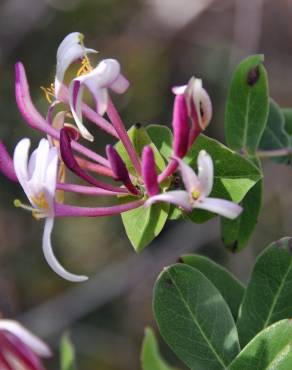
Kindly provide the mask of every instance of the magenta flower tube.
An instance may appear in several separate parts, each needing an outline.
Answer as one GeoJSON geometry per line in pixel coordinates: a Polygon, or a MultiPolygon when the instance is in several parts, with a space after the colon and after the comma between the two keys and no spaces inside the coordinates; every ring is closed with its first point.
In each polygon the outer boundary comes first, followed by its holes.
{"type": "Polygon", "coordinates": [[[147,193],[149,196],[153,196],[159,193],[159,187],[157,177],[156,167],[154,154],[152,149],[150,146],[146,146],[143,151],[142,156],[142,175],[147,193]]]}

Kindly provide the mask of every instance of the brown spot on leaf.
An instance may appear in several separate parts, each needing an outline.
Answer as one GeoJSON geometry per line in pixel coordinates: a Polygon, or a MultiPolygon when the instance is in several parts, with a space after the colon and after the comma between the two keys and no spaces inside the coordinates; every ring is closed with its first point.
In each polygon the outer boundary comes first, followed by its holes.
{"type": "Polygon", "coordinates": [[[255,85],[258,80],[260,76],[259,66],[257,64],[257,66],[251,69],[250,70],[247,75],[247,82],[249,86],[251,86],[255,85]]]}

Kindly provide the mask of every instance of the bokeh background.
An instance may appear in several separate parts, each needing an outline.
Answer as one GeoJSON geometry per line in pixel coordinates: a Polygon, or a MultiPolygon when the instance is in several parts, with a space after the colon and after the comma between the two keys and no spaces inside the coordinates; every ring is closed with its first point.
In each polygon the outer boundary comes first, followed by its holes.
{"type": "MultiPolygon", "coordinates": [[[[86,35],[86,44],[100,51],[99,58],[110,57],[118,58],[131,83],[130,91],[116,101],[128,126],[138,122],[146,125],[152,123],[170,125],[172,108],[171,86],[186,82],[191,75],[202,78],[214,104],[214,116],[207,134],[224,142],[223,125],[224,107],[231,74],[238,61],[251,53],[265,53],[265,64],[269,74],[271,95],[283,107],[292,106],[292,1],[287,0],[37,0],[0,0],[0,136],[11,152],[17,141],[24,136],[30,136],[35,144],[41,136],[27,127],[17,110],[14,97],[14,62],[22,60],[26,66],[34,102],[44,114],[48,105],[39,86],[48,85],[54,78],[56,48],[66,33],[80,31],[86,35]]],[[[58,369],[58,346],[61,333],[69,329],[77,349],[78,370],[140,370],[139,354],[145,326],[155,326],[151,309],[152,286],[162,267],[177,260],[181,253],[196,251],[210,256],[233,271],[242,281],[246,281],[255,257],[269,243],[277,238],[291,234],[292,184],[291,168],[264,162],[265,186],[263,209],[255,232],[247,249],[238,255],[229,254],[220,242],[218,219],[213,220],[204,225],[195,225],[185,221],[169,222],[159,237],[140,255],[136,255],[126,237],[119,217],[94,219],[75,219],[57,220],[53,236],[56,254],[69,270],[90,275],[92,279],[87,284],[75,285],[63,281],[50,270],[44,260],[41,249],[42,222],[36,222],[31,215],[13,207],[13,198],[25,199],[19,188],[1,176],[0,202],[0,310],[3,316],[18,319],[51,344],[56,357],[46,363],[47,369],[58,369]]],[[[108,138],[96,130],[95,150],[102,153],[108,138]]],[[[181,365],[161,341],[163,353],[174,364],[181,365]]],[[[81,203],[87,201],[77,197],[70,200],[81,203]]],[[[108,200],[98,200],[97,204],[106,204],[108,200]]]]}

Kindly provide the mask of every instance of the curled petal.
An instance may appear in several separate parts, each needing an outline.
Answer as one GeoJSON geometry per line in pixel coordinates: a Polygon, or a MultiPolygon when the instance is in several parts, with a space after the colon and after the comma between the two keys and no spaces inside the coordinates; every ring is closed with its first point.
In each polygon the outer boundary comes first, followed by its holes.
{"type": "Polygon", "coordinates": [[[29,200],[31,196],[31,194],[30,189],[28,185],[29,178],[28,169],[28,158],[30,145],[30,141],[28,138],[24,138],[17,144],[15,150],[14,149],[13,161],[15,172],[19,182],[27,196],[29,200]]]}
{"type": "Polygon", "coordinates": [[[42,191],[43,189],[43,184],[45,183],[45,179],[47,168],[47,164],[49,155],[50,147],[48,140],[44,139],[41,139],[41,140],[36,151],[35,158],[35,163],[34,168],[31,179],[30,178],[29,185],[33,193],[36,194],[42,191]]]}
{"type": "Polygon", "coordinates": [[[94,137],[91,134],[86,128],[83,123],[82,114],[82,99],[84,88],[81,84],[80,80],[76,79],[71,82],[71,83],[69,87],[69,102],[74,119],[82,137],[90,141],[94,141],[94,137]]]}
{"type": "Polygon", "coordinates": [[[191,206],[189,194],[185,191],[180,190],[176,191],[171,191],[160,194],[154,196],[149,198],[145,203],[145,207],[148,207],[155,203],[159,202],[163,202],[170,203],[182,208],[186,211],[188,212],[192,210],[192,206],[191,206]]]}
{"type": "Polygon", "coordinates": [[[60,95],[64,78],[66,71],[73,62],[84,57],[89,53],[96,53],[97,51],[93,49],[89,49],[84,47],[83,42],[84,37],[81,33],[77,32],[73,32],[66,36],[60,45],[57,51],[57,62],[55,84],[55,96],[58,98],[60,95]]]}
{"type": "Polygon", "coordinates": [[[49,162],[47,166],[47,170],[46,171],[44,184],[45,184],[46,199],[48,200],[50,206],[50,210],[53,210],[53,204],[55,196],[56,191],[56,187],[58,172],[58,153],[57,148],[54,147],[50,149],[49,158],[49,162]]]}
{"type": "Polygon", "coordinates": [[[52,353],[50,349],[47,344],[24,327],[19,323],[13,320],[1,319],[0,322],[0,330],[5,330],[11,333],[18,338],[26,345],[37,355],[44,358],[51,357],[52,353]]]}
{"type": "Polygon", "coordinates": [[[129,82],[124,76],[120,74],[115,81],[112,82],[110,88],[116,93],[121,94],[125,92],[128,88],[129,86],[129,82]]]}
{"type": "Polygon", "coordinates": [[[142,156],[142,175],[146,189],[147,193],[150,197],[155,195],[159,193],[159,189],[158,178],[156,170],[156,167],[154,154],[152,149],[150,146],[146,146],[143,151],[142,156]]]}
{"type": "Polygon", "coordinates": [[[199,179],[193,169],[182,160],[176,157],[175,158],[179,165],[179,169],[186,189],[189,194],[190,194],[195,190],[201,191],[201,184],[199,179]]]}
{"type": "Polygon", "coordinates": [[[213,184],[214,173],[214,169],[213,162],[211,157],[205,150],[201,150],[199,153],[197,161],[198,167],[198,177],[201,184],[202,190],[202,195],[205,197],[209,196],[212,190],[213,184]]]}
{"type": "Polygon", "coordinates": [[[64,269],[64,267],[59,263],[54,254],[51,242],[51,235],[54,223],[54,219],[52,218],[47,218],[45,222],[43,237],[43,241],[42,246],[44,255],[47,262],[52,269],[60,276],[66,280],[73,282],[82,282],[87,280],[88,278],[87,276],[77,275],[71,273],[64,269]]]}
{"type": "Polygon", "coordinates": [[[194,203],[193,207],[196,208],[202,209],[215,213],[219,215],[230,219],[234,219],[240,215],[243,209],[242,207],[235,203],[231,201],[226,200],[217,198],[205,198],[203,199],[198,201],[194,203]]]}
{"type": "Polygon", "coordinates": [[[184,95],[177,95],[175,98],[173,114],[173,120],[172,122],[174,138],[173,146],[174,154],[180,158],[184,157],[188,150],[190,129],[188,120],[189,121],[186,103],[184,95]]]}
{"type": "Polygon", "coordinates": [[[16,182],[18,182],[18,178],[17,177],[14,169],[13,160],[7,150],[3,143],[0,140],[0,172],[1,172],[10,180],[16,182]]]}

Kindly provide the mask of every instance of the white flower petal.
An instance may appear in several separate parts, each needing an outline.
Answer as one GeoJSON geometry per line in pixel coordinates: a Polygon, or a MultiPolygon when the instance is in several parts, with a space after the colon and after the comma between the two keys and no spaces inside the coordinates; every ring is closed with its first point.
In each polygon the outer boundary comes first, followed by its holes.
{"type": "Polygon", "coordinates": [[[29,187],[28,183],[29,179],[28,168],[28,158],[30,145],[30,141],[28,138],[24,138],[17,144],[15,148],[13,157],[13,161],[15,172],[20,184],[21,185],[29,200],[30,200],[31,193],[29,187]]]}
{"type": "Polygon", "coordinates": [[[184,94],[187,87],[187,85],[183,85],[181,86],[175,86],[172,88],[172,92],[176,95],[180,95],[184,94]]]}
{"type": "Polygon", "coordinates": [[[202,189],[201,191],[203,196],[206,197],[211,193],[213,185],[214,171],[213,162],[211,157],[205,150],[201,150],[199,153],[197,161],[198,167],[198,177],[201,184],[202,189]]]}
{"type": "Polygon", "coordinates": [[[107,109],[109,96],[108,98],[108,92],[106,88],[102,88],[98,89],[94,90],[96,91],[91,91],[94,97],[96,105],[96,109],[99,115],[104,115],[107,109]]]}
{"type": "Polygon", "coordinates": [[[6,330],[14,335],[18,338],[25,344],[37,355],[41,357],[51,357],[52,353],[48,345],[39,338],[33,334],[19,323],[15,321],[11,320],[1,319],[0,322],[0,330],[6,330]]]}
{"type": "Polygon", "coordinates": [[[51,235],[53,227],[54,222],[54,218],[47,218],[45,221],[44,231],[43,236],[43,241],[42,246],[45,258],[50,267],[60,276],[65,279],[72,282],[81,282],[85,281],[89,278],[85,276],[77,275],[73,274],[64,269],[62,265],[59,263],[54,254],[51,243],[51,235]]]}
{"type": "Polygon", "coordinates": [[[187,211],[191,211],[192,207],[190,203],[190,199],[189,194],[185,191],[179,190],[177,191],[171,191],[156,195],[149,198],[145,203],[145,207],[148,207],[155,203],[160,202],[164,202],[173,204],[182,208],[187,211]]]}
{"type": "Polygon", "coordinates": [[[203,130],[207,127],[211,120],[212,116],[212,105],[210,97],[207,92],[204,88],[202,88],[201,93],[201,106],[200,113],[201,123],[201,127],[203,130]],[[203,112],[203,116],[202,117],[201,111],[203,112]]]}
{"type": "Polygon", "coordinates": [[[179,165],[179,169],[186,189],[189,194],[190,194],[195,190],[202,192],[201,191],[201,185],[198,177],[192,168],[179,158],[175,157],[179,165]]]}
{"type": "Polygon", "coordinates": [[[94,141],[94,138],[86,128],[83,124],[82,115],[82,100],[84,88],[83,84],[82,86],[81,78],[79,78],[74,80],[70,83],[69,90],[69,102],[71,110],[73,116],[77,126],[80,132],[81,136],[90,141],[94,141]]]}
{"type": "Polygon", "coordinates": [[[215,213],[219,215],[230,219],[234,219],[239,216],[242,211],[242,207],[235,203],[227,200],[216,198],[205,198],[201,200],[194,203],[193,207],[196,208],[202,209],[215,213]]]}
{"type": "Polygon", "coordinates": [[[58,171],[58,153],[57,148],[54,147],[50,149],[48,166],[47,167],[45,181],[45,188],[46,198],[49,204],[51,212],[53,209],[53,205],[55,197],[57,179],[58,171]]]}
{"type": "Polygon", "coordinates": [[[38,146],[35,159],[35,167],[31,178],[29,182],[29,184],[31,187],[33,193],[37,194],[42,191],[44,182],[45,182],[45,177],[47,169],[47,165],[50,148],[49,140],[45,139],[41,139],[38,146]]]}
{"type": "Polygon", "coordinates": [[[60,95],[61,90],[65,74],[70,65],[77,60],[82,58],[89,53],[96,53],[97,51],[93,49],[89,49],[84,47],[83,42],[83,38],[84,38],[82,34],[77,32],[73,32],[65,37],[65,38],[61,43],[57,51],[57,61],[55,83],[55,95],[57,99],[60,95]]]}

